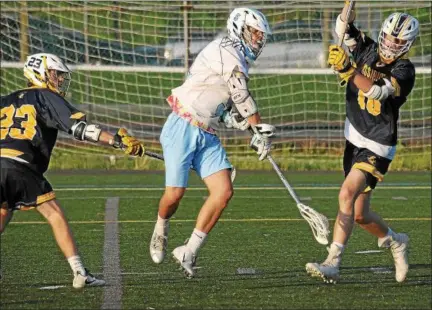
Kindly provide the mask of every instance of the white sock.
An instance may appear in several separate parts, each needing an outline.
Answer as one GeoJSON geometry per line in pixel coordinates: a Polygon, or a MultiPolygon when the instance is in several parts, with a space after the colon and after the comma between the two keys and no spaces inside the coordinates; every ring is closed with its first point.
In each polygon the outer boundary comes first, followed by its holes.
{"type": "Polygon", "coordinates": [[[195,228],[187,244],[187,246],[193,253],[196,256],[201,246],[202,246],[206,239],[207,235],[207,233],[202,232],[195,228]]]}
{"type": "Polygon", "coordinates": [[[158,218],[155,226],[155,230],[157,234],[162,235],[166,235],[168,231],[169,221],[169,219],[166,219],[162,218],[158,213],[158,218]]]}
{"type": "Polygon", "coordinates": [[[387,248],[390,246],[390,242],[393,240],[395,240],[397,234],[395,232],[394,233],[390,227],[388,227],[388,231],[385,237],[378,238],[378,246],[381,248],[387,248]]]}
{"type": "Polygon", "coordinates": [[[345,245],[338,242],[333,241],[332,244],[336,245],[341,251],[342,252],[344,251],[345,245]]]}
{"type": "Polygon", "coordinates": [[[76,256],[72,256],[67,259],[74,274],[77,272],[79,272],[83,275],[87,274],[86,273],[83,264],[79,255],[74,255],[76,256]]]}

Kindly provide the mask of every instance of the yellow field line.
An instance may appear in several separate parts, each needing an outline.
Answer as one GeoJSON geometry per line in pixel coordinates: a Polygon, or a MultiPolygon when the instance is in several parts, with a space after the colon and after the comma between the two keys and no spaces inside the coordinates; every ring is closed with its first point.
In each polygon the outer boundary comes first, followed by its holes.
{"type": "MultiPolygon", "coordinates": [[[[219,222],[295,222],[304,221],[304,219],[300,218],[252,218],[250,219],[219,219],[219,222]]],[[[386,218],[383,220],[392,221],[432,221],[432,218],[426,218],[386,218]]],[[[112,221],[105,221],[101,220],[99,221],[69,221],[70,224],[99,224],[112,223],[112,221]]],[[[116,223],[154,223],[154,220],[120,220],[116,223]]],[[[13,221],[9,224],[47,224],[47,222],[43,221],[13,221]]],[[[176,222],[180,223],[185,222],[195,222],[195,219],[191,219],[177,220],[173,219],[169,222],[176,222]]],[[[330,219],[328,220],[334,221],[334,219],[330,219]]]]}
{"type": "MultiPolygon", "coordinates": [[[[113,187],[101,187],[99,188],[55,188],[55,191],[114,191],[112,190],[119,191],[161,191],[166,189],[162,187],[154,188],[142,188],[132,187],[128,188],[122,187],[117,188],[113,187]]],[[[432,188],[431,186],[383,186],[378,188],[379,190],[388,189],[406,189],[431,190],[432,188]]],[[[280,186],[278,187],[234,187],[234,190],[238,191],[247,190],[286,190],[285,187],[280,186]]],[[[340,186],[314,187],[304,186],[295,187],[296,190],[339,190],[340,186]]],[[[207,190],[207,188],[201,187],[197,188],[188,188],[187,191],[196,191],[207,190]]]]}

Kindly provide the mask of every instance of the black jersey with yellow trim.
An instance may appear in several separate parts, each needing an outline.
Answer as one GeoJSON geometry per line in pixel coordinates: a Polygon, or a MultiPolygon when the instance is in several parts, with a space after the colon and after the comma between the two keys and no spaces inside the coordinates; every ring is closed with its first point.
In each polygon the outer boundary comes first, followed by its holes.
{"type": "Polygon", "coordinates": [[[0,145],[0,156],[11,157],[15,157],[23,163],[27,162],[32,168],[39,172],[44,173],[48,167],[52,151],[56,141],[59,130],[69,133],[71,132],[71,128],[77,120],[85,120],[85,114],[78,110],[74,107],[60,95],[46,88],[29,88],[16,91],[6,96],[1,96],[0,114],[1,126],[0,145]]]}
{"type": "Polygon", "coordinates": [[[365,137],[382,144],[392,146],[397,144],[397,123],[399,115],[399,110],[406,101],[408,96],[414,87],[415,79],[415,69],[413,64],[406,58],[400,58],[389,64],[385,64],[381,62],[378,52],[378,44],[359,30],[352,24],[349,25],[348,35],[356,40],[357,44],[351,52],[352,57],[357,66],[357,69],[361,74],[370,79],[376,84],[381,86],[385,83],[383,78],[389,79],[395,89],[395,94],[382,101],[375,100],[365,97],[363,92],[356,87],[352,80],[348,83],[346,91],[346,113],[347,117],[356,130],[365,137]]]}

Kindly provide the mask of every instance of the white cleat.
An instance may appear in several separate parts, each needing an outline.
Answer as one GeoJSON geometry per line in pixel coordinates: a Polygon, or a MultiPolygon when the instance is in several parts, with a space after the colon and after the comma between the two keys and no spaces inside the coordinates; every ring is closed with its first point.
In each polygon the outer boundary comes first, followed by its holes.
{"type": "Polygon", "coordinates": [[[325,283],[327,283],[336,284],[339,279],[339,268],[335,266],[328,265],[315,263],[307,263],[306,265],[306,269],[307,273],[313,277],[318,277],[322,278],[325,283]]]}
{"type": "Polygon", "coordinates": [[[329,253],[327,258],[322,264],[314,263],[306,263],[306,269],[307,273],[313,277],[318,277],[322,278],[325,283],[329,283],[336,284],[339,279],[339,266],[341,261],[342,249],[335,245],[336,244],[332,244],[327,248],[329,253]]]}
{"type": "Polygon", "coordinates": [[[397,282],[403,282],[406,278],[409,269],[408,258],[408,253],[409,239],[408,235],[399,232],[394,240],[390,242],[390,248],[394,259],[395,267],[395,277],[397,282]]]}
{"type": "Polygon", "coordinates": [[[193,254],[191,250],[185,245],[177,247],[173,250],[172,254],[175,260],[179,263],[187,278],[193,278],[195,274],[194,267],[195,266],[196,258],[193,254]]]}
{"type": "Polygon", "coordinates": [[[100,279],[98,279],[91,274],[87,269],[85,269],[86,273],[87,274],[83,275],[79,272],[76,273],[74,277],[73,283],[73,287],[77,289],[80,289],[86,287],[99,286],[103,286],[105,285],[105,281],[100,279]]]}
{"type": "Polygon", "coordinates": [[[167,244],[167,236],[157,234],[154,230],[150,243],[150,254],[153,261],[157,264],[158,264],[162,263],[164,259],[166,254],[167,244]]]}

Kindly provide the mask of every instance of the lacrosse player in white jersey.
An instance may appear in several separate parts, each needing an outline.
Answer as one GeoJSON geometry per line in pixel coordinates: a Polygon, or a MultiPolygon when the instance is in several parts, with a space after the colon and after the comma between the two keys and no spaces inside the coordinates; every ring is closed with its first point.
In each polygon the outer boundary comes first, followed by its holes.
{"type": "Polygon", "coordinates": [[[204,243],[208,234],[215,225],[233,194],[232,182],[230,178],[231,165],[216,133],[219,122],[224,122],[226,126],[244,130],[249,129],[253,134],[250,144],[259,156],[259,160],[265,159],[270,150],[270,138],[274,133],[274,126],[262,124],[256,103],[249,92],[247,84],[249,66],[260,55],[271,32],[270,28],[265,16],[257,10],[245,8],[236,8],[230,15],[227,22],[228,36],[213,41],[200,52],[189,70],[187,78],[182,85],[174,89],[167,100],[173,111],[169,116],[163,128],[160,138],[165,160],[165,191],[159,203],[158,216],[150,244],[150,254],[154,262],[158,264],[163,261],[166,253],[170,218],[176,211],[188,185],[189,170],[191,166],[202,179],[208,189],[209,194],[198,215],[195,228],[187,243],[174,249],[172,253],[188,277],[194,277],[194,266],[198,252],[204,243]]]}

